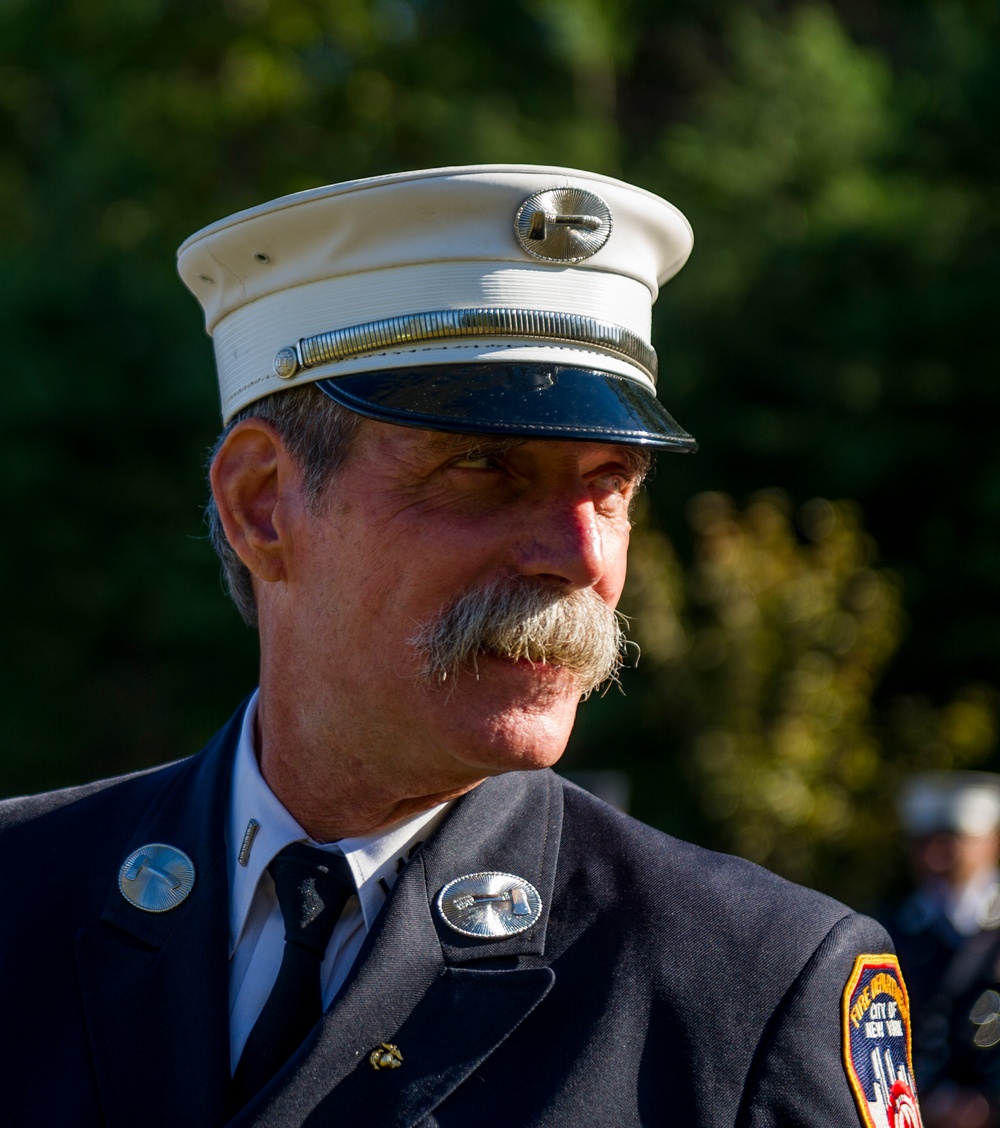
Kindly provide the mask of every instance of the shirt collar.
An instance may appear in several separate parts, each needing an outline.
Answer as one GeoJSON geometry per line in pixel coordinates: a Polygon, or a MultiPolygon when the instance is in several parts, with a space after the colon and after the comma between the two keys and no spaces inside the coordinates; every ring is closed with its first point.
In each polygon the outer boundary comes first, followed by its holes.
{"type": "Polygon", "coordinates": [[[354,877],[366,929],[370,929],[393,885],[414,852],[433,831],[451,806],[451,802],[440,804],[371,835],[345,839],[329,844],[315,843],[274,794],[260,773],[255,748],[255,727],[259,692],[255,692],[246,708],[235,755],[230,796],[227,845],[230,886],[230,944],[233,951],[243,931],[260,878],[273,858],[290,843],[300,841],[345,855],[354,877]]]}

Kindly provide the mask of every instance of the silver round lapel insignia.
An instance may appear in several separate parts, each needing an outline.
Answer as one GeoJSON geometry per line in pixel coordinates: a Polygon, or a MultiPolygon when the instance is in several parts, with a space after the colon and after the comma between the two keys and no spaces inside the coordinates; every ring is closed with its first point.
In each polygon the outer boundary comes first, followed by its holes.
{"type": "Polygon", "coordinates": [[[528,930],[539,920],[542,908],[541,898],[534,886],[523,878],[510,874],[490,871],[465,875],[450,882],[442,889],[437,898],[437,908],[446,924],[455,931],[467,936],[480,939],[494,939],[503,938],[528,930]]]}
{"type": "Polygon", "coordinates": [[[195,879],[195,867],[189,856],[177,848],[166,844],[152,843],[141,847],[128,856],[120,869],[118,882],[121,893],[131,904],[144,911],[157,913],[171,910],[185,900],[192,890],[195,879]]]}

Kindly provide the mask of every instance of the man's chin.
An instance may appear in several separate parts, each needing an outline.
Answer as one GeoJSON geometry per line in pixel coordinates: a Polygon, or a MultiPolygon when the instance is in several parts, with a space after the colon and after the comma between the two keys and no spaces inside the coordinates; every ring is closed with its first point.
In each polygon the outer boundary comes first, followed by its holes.
{"type": "Polygon", "coordinates": [[[542,738],[528,741],[515,740],[508,743],[501,740],[475,750],[468,754],[467,762],[485,777],[497,776],[513,771],[535,771],[555,766],[565,751],[567,740],[559,739],[551,740],[542,738]]]}
{"type": "Polygon", "coordinates": [[[574,724],[581,693],[576,677],[561,667],[495,658],[483,658],[477,673],[462,671],[443,682],[445,691],[434,689],[424,700],[434,717],[431,727],[439,733],[440,746],[451,748],[451,756],[484,775],[547,767],[557,762],[565,750],[574,724]]]}
{"type": "Polygon", "coordinates": [[[431,744],[464,770],[485,777],[510,771],[531,770],[552,766],[561,758],[571,734],[581,696],[580,680],[569,670],[554,664],[480,653],[474,667],[462,668],[442,679],[423,679],[414,702],[413,730],[425,732],[431,744]]]}

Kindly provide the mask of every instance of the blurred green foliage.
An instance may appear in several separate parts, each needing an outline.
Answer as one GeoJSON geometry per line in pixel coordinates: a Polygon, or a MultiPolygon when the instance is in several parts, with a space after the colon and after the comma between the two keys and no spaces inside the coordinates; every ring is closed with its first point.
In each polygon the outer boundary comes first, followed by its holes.
{"type": "MultiPolygon", "coordinates": [[[[885,888],[887,863],[900,854],[892,801],[905,774],[917,770],[963,768],[981,763],[997,740],[997,694],[985,686],[972,686],[942,706],[903,696],[880,706],[873,698],[884,671],[899,645],[905,623],[897,577],[875,563],[875,542],[861,529],[855,504],[814,499],[793,512],[786,494],[774,490],[758,493],[739,511],[725,494],[696,494],[687,507],[694,559],[684,568],[666,538],[643,522],[636,533],[623,611],[635,614],[634,634],[642,649],[644,704],[665,724],[679,750],[684,784],[711,825],[712,842],[794,878],[820,885],[842,896],[871,902],[885,888]]],[[[652,821],[670,822],[663,799],[647,793],[643,800],[652,821]]]]}
{"type": "Polygon", "coordinates": [[[482,161],[564,163],[624,176],[677,202],[698,233],[693,260],[661,297],[656,315],[662,398],[703,443],[695,459],[664,458],[652,486],[635,570],[652,607],[633,612],[647,655],[626,688],[586,707],[568,759],[578,765],[627,764],[636,782],[636,812],[681,832],[736,849],[842,893],[868,894],[883,880],[893,787],[911,765],[995,764],[993,691],[1000,668],[1000,457],[997,453],[998,144],[1000,9],[984,0],[847,0],[832,4],[746,0],[560,0],[470,5],[447,0],[49,0],[0,0],[0,328],[7,358],[0,440],[5,527],[0,792],[40,789],[182,755],[198,746],[254,682],[254,642],[225,603],[201,523],[203,458],[219,422],[210,351],[194,304],[172,272],[173,248],[196,228],[238,209],[304,186],[413,167],[482,161]]]}

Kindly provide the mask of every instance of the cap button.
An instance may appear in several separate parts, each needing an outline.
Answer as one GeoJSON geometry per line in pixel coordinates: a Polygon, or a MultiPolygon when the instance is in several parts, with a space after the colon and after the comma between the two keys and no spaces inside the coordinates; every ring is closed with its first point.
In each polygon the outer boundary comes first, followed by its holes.
{"type": "Polygon", "coordinates": [[[273,368],[276,375],[282,379],[289,379],[298,371],[299,365],[298,357],[294,347],[288,346],[279,349],[274,359],[273,368]]]}

